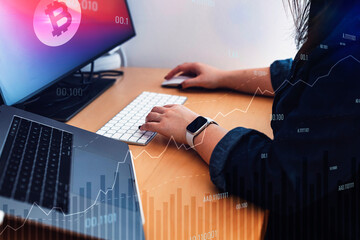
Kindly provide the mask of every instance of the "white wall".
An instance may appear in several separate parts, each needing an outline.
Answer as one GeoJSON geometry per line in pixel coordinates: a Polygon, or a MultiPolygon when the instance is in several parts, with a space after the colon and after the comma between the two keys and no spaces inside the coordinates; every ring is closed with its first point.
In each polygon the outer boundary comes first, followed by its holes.
{"type": "Polygon", "coordinates": [[[296,51],[292,35],[293,31],[291,16],[286,14],[281,0],[128,0],[137,34],[137,36],[122,46],[128,57],[128,66],[153,67],[162,67],[171,68],[183,62],[196,61],[203,62],[224,69],[230,69],[267,66],[277,59],[293,57],[296,51]]]}

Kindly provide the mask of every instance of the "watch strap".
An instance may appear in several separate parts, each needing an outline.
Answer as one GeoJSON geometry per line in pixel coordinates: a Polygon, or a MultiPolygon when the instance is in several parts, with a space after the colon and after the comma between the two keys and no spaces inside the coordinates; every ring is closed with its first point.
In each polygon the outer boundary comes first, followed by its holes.
{"type": "Polygon", "coordinates": [[[194,145],[194,141],[193,141],[195,136],[191,133],[188,131],[186,131],[186,140],[188,144],[188,145],[192,148],[196,147],[194,145]]]}

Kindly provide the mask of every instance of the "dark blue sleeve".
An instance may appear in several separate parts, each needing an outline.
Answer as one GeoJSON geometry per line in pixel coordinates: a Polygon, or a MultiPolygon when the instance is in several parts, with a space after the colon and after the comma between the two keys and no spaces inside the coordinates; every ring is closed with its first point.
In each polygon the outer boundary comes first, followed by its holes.
{"type": "Polygon", "coordinates": [[[271,154],[272,140],[264,134],[252,129],[239,127],[232,130],[218,143],[213,152],[210,161],[210,173],[211,179],[216,186],[223,191],[239,196],[263,207],[269,207],[264,198],[260,198],[258,192],[265,192],[267,185],[267,181],[263,178],[261,181],[260,176],[272,178],[273,185],[280,184],[279,171],[281,167],[279,163],[271,160],[271,154]]]}
{"type": "Polygon", "coordinates": [[[292,65],[293,61],[292,59],[287,59],[285,60],[278,60],[273,62],[270,66],[271,80],[273,89],[276,91],[281,85],[288,76],[291,70],[292,65]]]}

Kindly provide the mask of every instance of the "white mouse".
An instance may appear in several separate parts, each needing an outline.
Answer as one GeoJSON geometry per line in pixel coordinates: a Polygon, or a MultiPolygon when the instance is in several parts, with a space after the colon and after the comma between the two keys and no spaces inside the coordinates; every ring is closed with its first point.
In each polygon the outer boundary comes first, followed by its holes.
{"type": "Polygon", "coordinates": [[[183,81],[184,82],[186,80],[191,78],[192,77],[184,76],[178,76],[174,77],[168,80],[165,80],[161,85],[162,87],[175,88],[179,88],[183,81]]]}

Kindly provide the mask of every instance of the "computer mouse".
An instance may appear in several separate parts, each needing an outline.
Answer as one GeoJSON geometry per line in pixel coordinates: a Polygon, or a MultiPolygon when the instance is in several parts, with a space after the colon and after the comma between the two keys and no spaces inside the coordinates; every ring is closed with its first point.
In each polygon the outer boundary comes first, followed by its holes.
{"type": "Polygon", "coordinates": [[[161,85],[162,87],[171,88],[180,88],[181,84],[186,80],[192,78],[188,76],[186,76],[180,75],[182,76],[177,76],[172,78],[168,80],[163,81],[161,85]]]}

